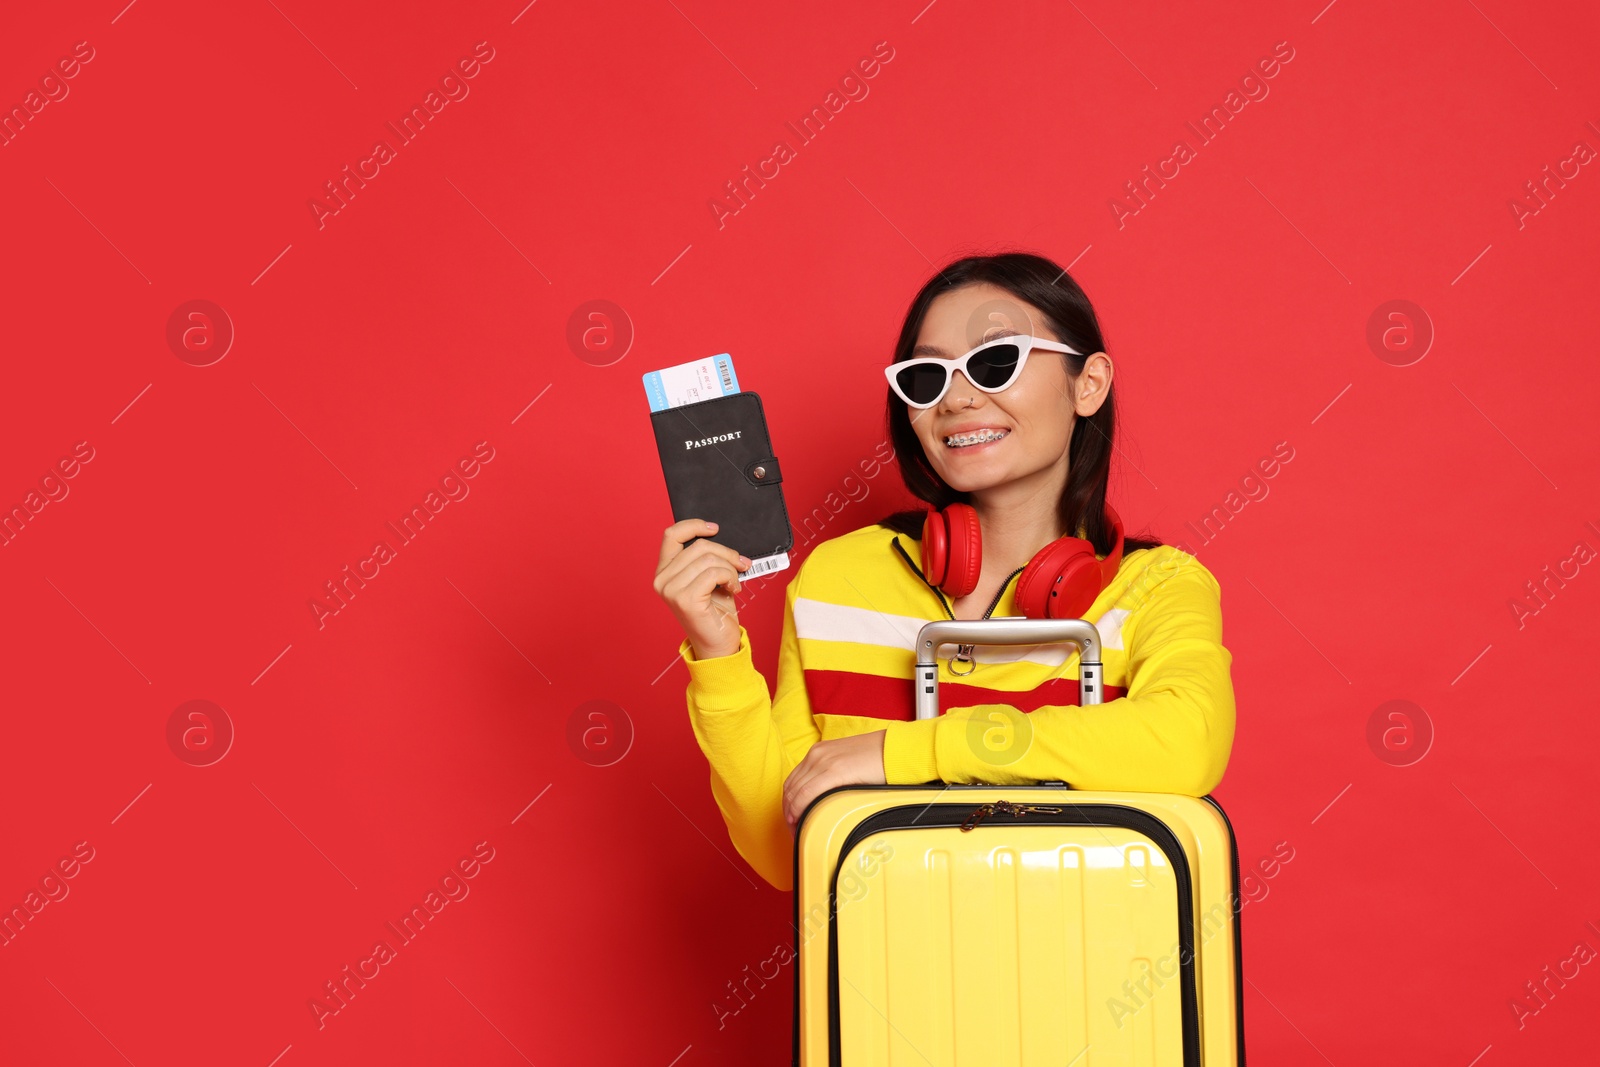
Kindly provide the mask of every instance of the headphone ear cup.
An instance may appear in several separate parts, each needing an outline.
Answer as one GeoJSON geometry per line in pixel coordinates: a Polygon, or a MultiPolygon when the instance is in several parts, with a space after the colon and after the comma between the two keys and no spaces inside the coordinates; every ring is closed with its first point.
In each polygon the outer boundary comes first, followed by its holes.
{"type": "Polygon", "coordinates": [[[925,517],[921,543],[921,552],[923,572],[926,580],[936,586],[942,586],[949,559],[948,546],[948,524],[942,511],[929,510],[925,517]]]}
{"type": "Polygon", "coordinates": [[[947,569],[940,587],[953,598],[966,597],[976,589],[981,572],[982,556],[980,523],[975,509],[970,505],[958,502],[948,506],[944,511],[948,528],[948,550],[947,569]]]}
{"type": "Polygon", "coordinates": [[[1035,587],[1040,571],[1040,564],[1046,553],[1042,551],[1030,560],[1019,576],[1014,594],[1014,607],[1017,612],[1028,618],[1046,618],[1044,596],[1039,594],[1035,587]]]}
{"type": "Polygon", "coordinates": [[[1033,557],[1019,578],[1014,600],[1016,608],[1028,618],[1074,619],[1082,617],[1102,589],[1100,567],[1089,541],[1067,535],[1050,544],[1033,557]]]}

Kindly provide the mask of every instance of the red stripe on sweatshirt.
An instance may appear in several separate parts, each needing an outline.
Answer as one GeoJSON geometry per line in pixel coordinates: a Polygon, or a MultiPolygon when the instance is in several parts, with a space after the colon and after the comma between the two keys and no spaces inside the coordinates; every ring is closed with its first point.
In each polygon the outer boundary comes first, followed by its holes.
{"type": "MultiPolygon", "coordinates": [[[[914,720],[914,683],[912,679],[881,676],[844,671],[805,669],[804,678],[813,714],[852,715],[899,721],[914,720]]],[[[967,683],[941,681],[938,696],[941,710],[984,704],[1003,704],[1028,713],[1042,706],[1079,704],[1078,680],[1055,677],[1028,691],[997,690],[967,683]]],[[[1126,695],[1126,688],[1106,685],[1103,700],[1110,701],[1126,695]]]]}

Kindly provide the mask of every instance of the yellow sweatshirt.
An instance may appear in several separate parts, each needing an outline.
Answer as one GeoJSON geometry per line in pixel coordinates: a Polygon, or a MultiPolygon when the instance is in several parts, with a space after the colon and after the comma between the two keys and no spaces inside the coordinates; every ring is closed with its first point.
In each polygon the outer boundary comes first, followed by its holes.
{"type": "MultiPolygon", "coordinates": [[[[686,638],[679,647],[690,674],[687,703],[692,729],[710,765],[710,784],[736,850],[775,888],[792,887],[792,837],[782,811],[783,782],[816,741],[884,730],[884,769],[889,784],[1063,781],[1077,789],[1207,794],[1222,780],[1236,726],[1230,652],[1222,645],[1219,583],[1194,556],[1168,545],[1125,554],[1116,577],[1083,615],[1101,632],[1105,695],[1102,706],[1077,707],[1077,651],[1068,645],[977,647],[971,674],[950,673],[952,649],[945,649],[939,664],[941,717],[915,722],[913,712],[914,644],[922,624],[952,617],[947,601],[919,572],[920,543],[880,524],[817,544],[787,586],[775,697],[752,662],[748,632],[741,626],[739,650],[729,655],[699,661],[686,638]],[[1016,741],[1018,712],[1026,714],[1024,743],[1016,741]],[[1012,728],[997,708],[1011,709],[1012,728]]],[[[1014,615],[1014,576],[990,616],[1014,615]]]]}

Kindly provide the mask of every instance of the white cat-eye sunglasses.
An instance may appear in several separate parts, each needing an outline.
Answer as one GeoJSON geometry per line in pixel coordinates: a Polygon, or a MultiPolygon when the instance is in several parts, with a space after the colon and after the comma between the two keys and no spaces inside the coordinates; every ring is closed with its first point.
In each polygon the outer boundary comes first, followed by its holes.
{"type": "Polygon", "coordinates": [[[989,393],[998,393],[1011,385],[1021,373],[1031,349],[1036,348],[1067,354],[1079,354],[1076,350],[1064,344],[1026,335],[1011,335],[983,343],[958,358],[921,357],[893,363],[883,369],[889,384],[897,396],[911,406],[920,409],[930,408],[939,402],[948,390],[956,370],[960,370],[975,387],[989,393]]]}

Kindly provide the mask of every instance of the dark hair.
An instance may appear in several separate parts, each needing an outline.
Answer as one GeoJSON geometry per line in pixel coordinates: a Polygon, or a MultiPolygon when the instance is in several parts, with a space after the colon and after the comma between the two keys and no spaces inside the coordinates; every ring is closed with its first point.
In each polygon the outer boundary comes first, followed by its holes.
{"type": "MultiPolygon", "coordinates": [[[[1104,350],[1102,334],[1092,305],[1078,284],[1061,267],[1044,257],[1020,251],[958,259],[930,278],[912,300],[895,347],[894,362],[911,358],[928,308],[938,295],[970,285],[990,282],[1043,313],[1044,323],[1059,339],[1084,355],[1060,354],[1071,377],[1080,374],[1089,355],[1104,350]]],[[[1114,383],[1094,415],[1078,419],[1088,430],[1074,430],[1069,448],[1069,474],[1057,507],[1063,528],[1074,534],[1081,528],[1099,555],[1108,553],[1115,537],[1103,513],[1115,436],[1116,392],[1114,383]]],[[[969,494],[952,489],[933,469],[911,424],[906,404],[887,388],[886,420],[906,489],[935,509],[969,500],[969,494]]],[[[926,510],[896,511],[878,523],[920,540],[926,510]]],[[[1124,554],[1161,545],[1160,539],[1133,536],[1124,528],[1124,554]]]]}

